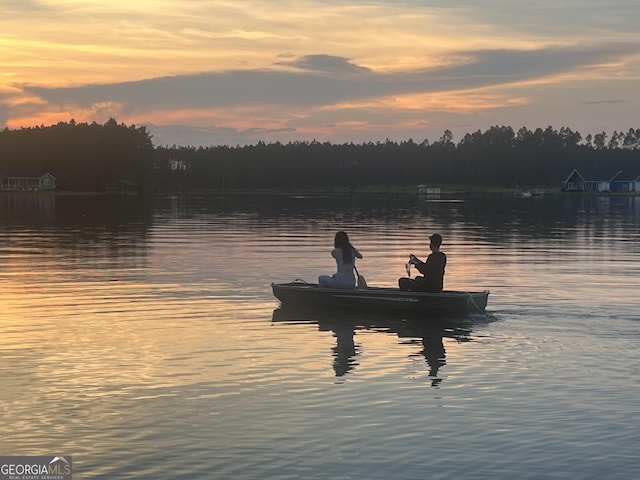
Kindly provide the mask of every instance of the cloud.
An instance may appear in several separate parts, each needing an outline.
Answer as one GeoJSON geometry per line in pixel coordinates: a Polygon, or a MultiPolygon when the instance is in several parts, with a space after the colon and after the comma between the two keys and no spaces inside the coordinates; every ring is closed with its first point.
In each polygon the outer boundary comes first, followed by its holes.
{"type": "Polygon", "coordinates": [[[311,106],[333,105],[342,102],[397,95],[463,90],[530,81],[553,75],[592,69],[604,64],[619,61],[620,57],[638,52],[639,48],[637,44],[617,44],[604,47],[560,47],[526,51],[505,49],[458,52],[451,66],[417,69],[411,72],[381,73],[355,64],[347,58],[325,55],[308,55],[277,63],[270,69],[233,70],[156,78],[138,81],[59,88],[24,85],[24,90],[51,103],[60,105],[72,103],[85,108],[98,104],[119,104],[126,114],[140,109],[221,107],[237,105],[268,105],[311,106]]]}
{"type": "Polygon", "coordinates": [[[11,13],[29,13],[34,11],[43,10],[49,10],[41,1],[35,0],[2,0],[2,6],[3,14],[7,15],[11,13]]]}
{"type": "Polygon", "coordinates": [[[626,103],[626,101],[622,99],[606,99],[602,100],[593,100],[585,101],[584,103],[588,105],[598,105],[607,104],[611,105],[618,104],[626,103]]]}
{"type": "Polygon", "coordinates": [[[370,74],[373,72],[368,68],[355,65],[348,59],[336,56],[320,54],[308,55],[289,61],[282,61],[275,64],[296,67],[302,70],[328,74],[343,75],[349,76],[353,75],[357,76],[370,74]]]}
{"type": "Polygon", "coordinates": [[[476,24],[510,27],[521,32],[528,32],[540,35],[558,34],[563,37],[579,33],[586,34],[586,38],[603,33],[604,29],[611,29],[617,32],[637,33],[638,2],[631,0],[611,0],[607,2],[578,0],[540,0],[529,2],[521,2],[510,0],[458,0],[454,2],[447,0],[403,0],[405,4],[418,8],[451,12],[461,18],[472,18],[476,24]]]}

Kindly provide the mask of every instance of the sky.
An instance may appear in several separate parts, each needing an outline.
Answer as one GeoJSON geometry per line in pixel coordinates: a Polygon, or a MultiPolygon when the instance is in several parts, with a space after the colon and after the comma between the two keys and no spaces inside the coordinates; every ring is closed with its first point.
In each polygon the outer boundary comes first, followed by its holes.
{"type": "Polygon", "coordinates": [[[128,125],[146,126],[155,145],[207,146],[302,141],[332,142],[437,141],[449,129],[456,143],[467,133],[504,125],[519,128],[569,127],[583,135],[640,128],[640,2],[636,0],[448,0],[324,0],[0,0],[0,127],[13,129],[71,121],[104,123],[111,118],[128,125]]]}

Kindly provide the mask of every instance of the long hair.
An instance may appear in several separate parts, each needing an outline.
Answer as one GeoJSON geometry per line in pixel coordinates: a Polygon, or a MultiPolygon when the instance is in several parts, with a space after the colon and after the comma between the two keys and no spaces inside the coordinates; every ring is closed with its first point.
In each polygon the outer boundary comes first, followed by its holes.
{"type": "Polygon", "coordinates": [[[336,233],[334,241],[334,248],[341,248],[343,261],[345,263],[351,263],[354,259],[354,251],[353,247],[350,243],[349,239],[345,231],[340,231],[336,233]]]}

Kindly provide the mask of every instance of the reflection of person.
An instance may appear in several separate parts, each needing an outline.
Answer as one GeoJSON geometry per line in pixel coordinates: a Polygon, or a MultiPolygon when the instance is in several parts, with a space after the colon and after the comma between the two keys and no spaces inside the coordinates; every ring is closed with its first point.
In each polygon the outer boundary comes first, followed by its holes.
{"type": "Polygon", "coordinates": [[[436,233],[430,236],[430,248],[432,252],[424,263],[411,253],[409,263],[415,265],[417,269],[423,276],[419,276],[413,279],[404,277],[398,280],[399,288],[406,291],[415,291],[438,292],[443,291],[443,286],[446,262],[447,258],[444,252],[440,251],[440,247],[442,242],[442,238],[440,234],[436,233]]]}
{"type": "Polygon", "coordinates": [[[432,379],[432,386],[436,386],[441,383],[442,379],[437,376],[439,368],[446,364],[446,354],[442,335],[432,334],[434,335],[423,336],[422,341],[424,348],[422,352],[430,368],[429,375],[432,379]]]}
{"type": "Polygon", "coordinates": [[[358,354],[354,340],[355,331],[353,325],[343,325],[332,328],[337,340],[336,346],[333,348],[334,358],[334,362],[333,367],[337,378],[345,375],[345,374],[354,369],[357,364],[355,360],[356,355],[358,354]]]}
{"type": "Polygon", "coordinates": [[[337,265],[337,272],[331,276],[327,275],[323,275],[319,276],[318,281],[320,287],[339,288],[355,288],[356,284],[356,280],[354,274],[355,258],[363,258],[362,254],[354,247],[351,244],[347,235],[343,230],[336,233],[334,241],[334,248],[330,254],[335,258],[337,265]]]}

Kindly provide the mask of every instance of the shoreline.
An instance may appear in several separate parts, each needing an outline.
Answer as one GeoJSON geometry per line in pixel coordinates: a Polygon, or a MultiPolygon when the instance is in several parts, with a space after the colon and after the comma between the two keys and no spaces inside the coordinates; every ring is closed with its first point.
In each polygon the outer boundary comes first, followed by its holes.
{"type": "Polygon", "coordinates": [[[0,190],[0,195],[5,196],[103,196],[126,197],[184,195],[232,195],[255,194],[293,195],[362,194],[404,194],[427,198],[444,197],[455,195],[488,195],[526,197],[538,197],[564,195],[609,196],[640,196],[640,192],[566,192],[557,187],[542,186],[520,187],[504,187],[456,185],[442,186],[440,193],[418,193],[416,186],[371,185],[369,186],[345,187],[330,187],[332,186],[292,189],[288,188],[282,189],[273,188],[257,189],[190,189],[175,191],[165,191],[130,193],[101,192],[91,191],[30,191],[0,190]]]}

